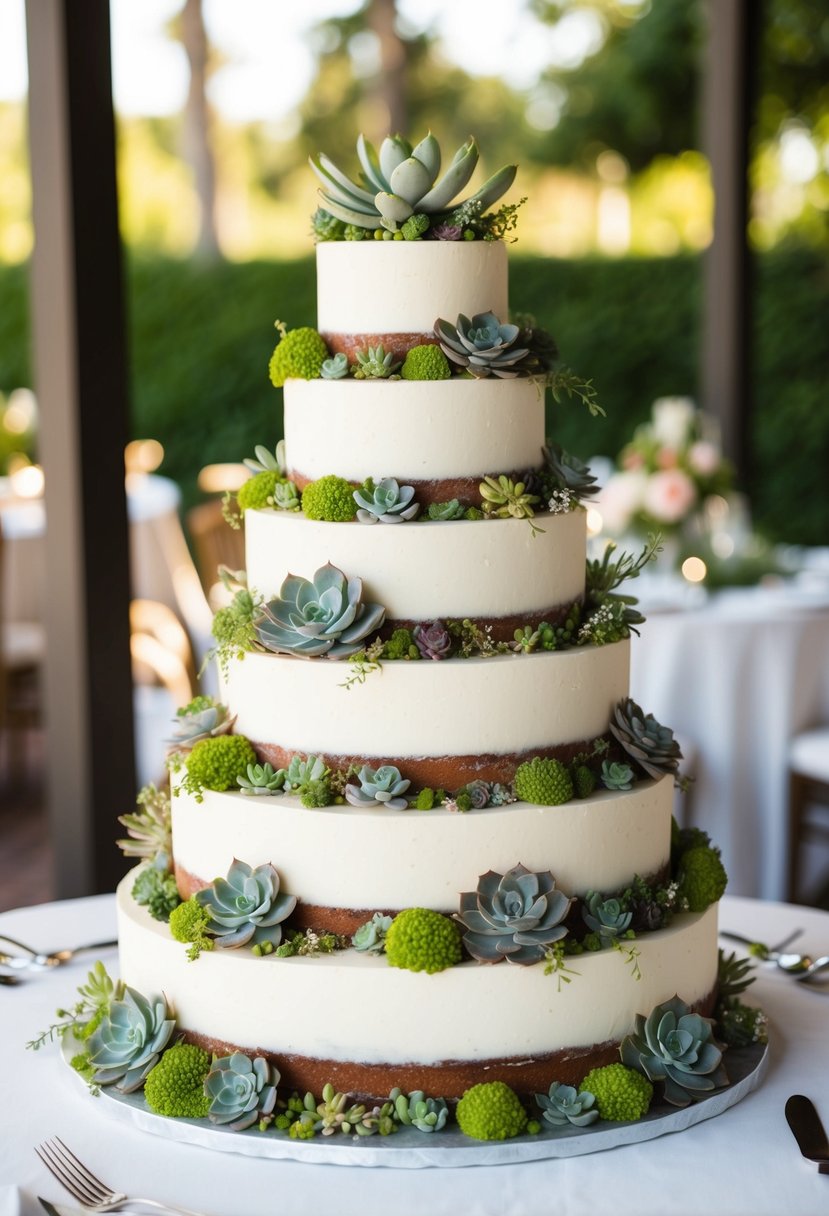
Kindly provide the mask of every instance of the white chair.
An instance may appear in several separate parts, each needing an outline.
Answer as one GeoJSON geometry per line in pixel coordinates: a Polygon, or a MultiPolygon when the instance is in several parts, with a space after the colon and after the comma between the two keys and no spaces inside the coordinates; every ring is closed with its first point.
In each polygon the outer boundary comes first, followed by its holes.
{"type": "Polygon", "coordinates": [[[789,772],[788,838],[789,849],[787,899],[791,902],[797,902],[802,882],[803,845],[814,843],[829,845],[829,725],[805,731],[792,740],[788,752],[789,772]]]}

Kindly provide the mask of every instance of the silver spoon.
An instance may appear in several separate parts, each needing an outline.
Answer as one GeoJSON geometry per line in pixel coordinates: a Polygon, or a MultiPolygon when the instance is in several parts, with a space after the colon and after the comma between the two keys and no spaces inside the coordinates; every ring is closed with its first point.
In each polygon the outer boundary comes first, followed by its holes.
{"type": "Polygon", "coordinates": [[[829,970],[829,956],[822,956],[815,960],[808,966],[803,974],[796,976],[800,982],[808,982],[812,980],[821,973],[829,970]]]}
{"type": "Polygon", "coordinates": [[[779,954],[775,961],[778,968],[788,974],[796,976],[800,978],[812,967],[814,961],[810,956],[796,953],[779,954]]]}

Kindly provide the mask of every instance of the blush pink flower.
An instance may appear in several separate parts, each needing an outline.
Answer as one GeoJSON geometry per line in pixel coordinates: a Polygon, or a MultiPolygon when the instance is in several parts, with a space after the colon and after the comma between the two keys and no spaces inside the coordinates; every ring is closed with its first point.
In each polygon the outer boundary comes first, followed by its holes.
{"type": "Polygon", "coordinates": [[[676,523],[682,520],[695,504],[697,497],[695,486],[691,480],[682,470],[675,468],[655,473],[651,476],[645,489],[643,505],[645,512],[656,520],[668,524],[676,523]]]}
{"type": "Polygon", "coordinates": [[[699,440],[692,444],[688,452],[688,462],[693,471],[703,477],[710,476],[715,473],[720,463],[720,452],[714,444],[705,440],[699,440]]]}

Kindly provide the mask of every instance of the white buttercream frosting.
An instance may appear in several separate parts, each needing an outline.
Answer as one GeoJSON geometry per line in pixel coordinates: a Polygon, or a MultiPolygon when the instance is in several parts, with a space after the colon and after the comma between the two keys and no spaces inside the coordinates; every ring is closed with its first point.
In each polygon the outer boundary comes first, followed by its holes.
{"type": "Polygon", "coordinates": [[[545,436],[544,388],[528,378],[468,380],[456,378],[440,381],[288,380],[284,390],[284,431],[289,469],[311,480],[333,473],[356,482],[387,477],[405,480],[438,480],[526,470],[540,467],[545,436]]]}
{"type": "Polygon", "coordinates": [[[328,241],[316,244],[318,330],[323,333],[378,334],[431,332],[439,316],[454,324],[459,314],[469,315],[491,311],[504,322],[508,313],[508,275],[506,246],[500,241],[447,242],[433,241],[363,241],[358,242],[328,241]]]}
{"type": "Polygon", "coordinates": [[[308,659],[250,652],[230,665],[222,697],[236,716],[235,730],[258,743],[274,743],[297,752],[394,758],[507,753],[592,739],[606,732],[615,705],[628,694],[629,641],[599,647],[585,646],[562,651],[438,661],[389,661],[350,688],[342,687],[351,673],[348,660],[308,659]]]}
{"type": "Polygon", "coordinates": [[[363,601],[382,603],[389,619],[424,621],[436,618],[493,618],[518,615],[527,623],[538,624],[537,613],[580,599],[584,590],[586,528],[583,510],[538,519],[540,530],[535,535],[526,519],[442,522],[411,522],[395,525],[311,521],[301,514],[264,509],[245,512],[247,584],[268,599],[277,595],[288,572],[308,578],[329,561],[349,575],[363,580],[363,601]]]}
{"type": "Polygon", "coordinates": [[[479,876],[492,868],[503,874],[519,862],[532,871],[551,871],[564,893],[584,895],[589,889],[609,893],[625,886],[637,875],[654,875],[669,859],[673,789],[670,777],[657,782],[645,780],[627,792],[600,791],[585,799],[551,807],[521,803],[458,814],[439,807],[429,812],[360,809],[342,805],[309,811],[292,796],[259,797],[204,791],[202,804],[182,791],[172,800],[174,853],[177,865],[206,882],[227,871],[235,856],[255,865],[272,862],[279,871],[284,888],[310,903],[336,908],[401,909],[416,905],[444,912],[457,910],[460,892],[475,889],[479,876]]]}
{"type": "Polygon", "coordinates": [[[635,1017],[677,994],[690,1004],[707,996],[715,984],[717,968],[717,905],[703,913],[677,916],[669,928],[637,938],[641,979],[636,980],[623,955],[613,949],[572,959],[573,982],[560,985],[539,966],[461,964],[431,976],[390,967],[385,959],[350,950],[317,958],[256,958],[249,952],[216,950],[190,962],[186,946],[172,939],[166,924],[155,921],[130,898],[134,872],[121,881],[117,896],[121,973],[125,982],[147,995],[164,992],[173,1003],[180,1027],[250,1049],[366,1063],[433,1063],[444,1060],[482,1060],[535,1054],[617,1040],[634,1029],[635,1017]],[[387,1011],[389,1016],[369,1016],[366,1011],[387,1011]],[[450,1011],[469,1011],[469,1016],[451,1016],[450,1011]]]}

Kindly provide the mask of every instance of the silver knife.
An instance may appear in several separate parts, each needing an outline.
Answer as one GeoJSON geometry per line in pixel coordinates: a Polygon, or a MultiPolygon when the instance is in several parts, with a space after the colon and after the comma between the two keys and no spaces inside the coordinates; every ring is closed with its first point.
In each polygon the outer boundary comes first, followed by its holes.
{"type": "Polygon", "coordinates": [[[817,1164],[819,1173],[829,1174],[829,1141],[816,1109],[811,1100],[803,1095],[793,1095],[786,1101],[785,1116],[803,1157],[817,1164]]]}

